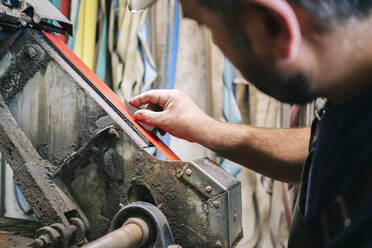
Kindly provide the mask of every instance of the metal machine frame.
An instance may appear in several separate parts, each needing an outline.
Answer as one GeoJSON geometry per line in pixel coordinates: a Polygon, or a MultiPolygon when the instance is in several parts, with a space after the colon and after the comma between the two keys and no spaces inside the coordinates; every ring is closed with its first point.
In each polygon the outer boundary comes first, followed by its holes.
{"type": "MultiPolygon", "coordinates": [[[[123,102],[54,35],[44,32],[37,26],[33,28],[27,26],[9,26],[1,30],[2,43],[0,47],[0,151],[5,155],[7,163],[13,168],[15,181],[44,227],[38,230],[33,247],[79,247],[106,234],[115,215],[134,202],[145,201],[160,209],[165,215],[176,242],[184,247],[234,247],[243,235],[242,228],[241,184],[207,158],[191,162],[179,161],[178,157],[156,137],[145,131],[129,114],[123,102]],[[67,97],[75,114],[53,109],[53,100],[58,101],[62,96],[54,98],[52,89],[44,90],[51,83],[53,75],[59,75],[58,87],[69,90],[75,94],[67,97]],[[145,151],[150,147],[157,147],[170,161],[160,160],[145,151]],[[47,117],[39,113],[37,116],[26,114],[35,111],[34,104],[52,110],[47,117]],[[81,118],[79,128],[73,123],[65,124],[57,118],[69,118],[69,116],[81,118]],[[52,125],[72,127],[78,130],[71,135],[70,130],[47,128],[52,125]],[[67,140],[73,140],[70,145],[66,146],[67,140]],[[50,143],[58,138],[60,142],[50,143]],[[30,103],[26,104],[26,98],[30,103]]],[[[158,245],[161,230],[157,228],[158,245]]]]}

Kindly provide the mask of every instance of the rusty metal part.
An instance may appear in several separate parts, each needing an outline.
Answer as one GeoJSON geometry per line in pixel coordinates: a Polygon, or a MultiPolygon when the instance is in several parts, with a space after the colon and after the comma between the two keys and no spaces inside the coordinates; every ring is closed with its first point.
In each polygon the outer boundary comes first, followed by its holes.
{"type": "Polygon", "coordinates": [[[66,214],[71,213],[75,213],[81,218],[85,219],[85,223],[89,223],[83,213],[68,195],[68,193],[62,191],[60,187],[63,187],[63,183],[58,181],[59,186],[48,176],[48,172],[52,166],[49,162],[41,158],[29,140],[19,127],[0,94],[0,146],[7,158],[7,161],[12,168],[14,173],[14,178],[19,187],[29,202],[38,218],[45,223],[51,223],[59,222],[66,225],[69,224],[66,214]],[[70,201],[65,200],[70,199],[70,201]]]}
{"type": "Polygon", "coordinates": [[[82,247],[85,248],[109,248],[107,247],[114,248],[136,248],[140,246],[143,240],[147,241],[144,237],[142,229],[139,225],[133,222],[129,222],[131,223],[126,223],[120,228],[112,232],[93,242],[82,247]]]}
{"type": "Polygon", "coordinates": [[[114,141],[120,137],[120,133],[122,133],[122,130],[117,129],[113,126],[108,126],[99,131],[86,143],[76,151],[75,151],[62,161],[55,169],[55,173],[52,177],[63,177],[66,184],[70,181],[67,179],[73,177],[75,169],[80,166],[83,166],[90,162],[90,160],[99,159],[94,155],[101,154],[105,154],[108,150],[110,146],[114,141]]]}
{"type": "MultiPolygon", "coordinates": [[[[78,58],[68,46],[57,37],[52,34],[45,33],[44,41],[50,42],[48,44],[54,48],[54,52],[48,49],[48,46],[45,46],[51,56],[60,63],[61,67],[65,63],[69,61],[69,64],[64,68],[72,74],[78,74],[82,75],[81,80],[77,80],[80,86],[84,89],[85,93],[93,98],[116,122],[120,126],[124,129],[126,133],[130,135],[134,133],[143,138],[142,141],[146,142],[150,146],[154,146],[168,159],[172,161],[180,161],[179,157],[157,137],[149,133],[140,125],[135,121],[128,111],[125,105],[122,101],[98,76],[78,58]],[[64,61],[58,60],[62,56],[66,60],[64,61]]],[[[138,140],[132,136],[133,140],[136,141],[138,140]]],[[[146,148],[143,145],[142,148],[146,148]]]]}
{"type": "MultiPolygon", "coordinates": [[[[0,101],[0,150],[6,154],[7,161],[14,169],[16,181],[35,213],[45,226],[60,223],[67,227],[71,225],[80,226],[73,218],[81,218],[85,230],[75,232],[75,236],[82,238],[84,231],[89,241],[95,240],[108,233],[111,221],[120,208],[120,204],[127,205],[133,202],[144,201],[157,206],[166,216],[175,241],[184,247],[202,248],[219,246],[226,248],[233,247],[242,236],[240,182],[207,159],[190,162],[159,160],[144,151],[149,145],[149,140],[138,131],[133,123],[120,115],[113,109],[113,105],[95,90],[87,77],[54,47],[40,31],[27,28],[9,42],[1,42],[0,63],[0,93],[4,96],[4,100],[0,101]],[[102,117],[112,118],[112,122],[99,122],[102,117]],[[109,129],[113,122],[117,127],[109,129]]],[[[63,232],[59,232],[65,243],[68,238],[63,232]]],[[[41,242],[50,242],[44,236],[41,242]]]]}
{"type": "Polygon", "coordinates": [[[56,21],[60,24],[67,33],[71,35],[73,34],[73,25],[50,1],[46,0],[24,0],[25,4],[26,2],[27,7],[32,7],[34,10],[33,21],[37,24],[41,22],[56,21]]]}
{"type": "Polygon", "coordinates": [[[38,238],[35,239],[32,244],[31,244],[33,248],[60,247],[76,247],[85,243],[86,228],[83,221],[78,218],[70,218],[71,225],[64,225],[60,223],[56,223],[49,226],[45,226],[37,230],[38,238]]]}
{"type": "Polygon", "coordinates": [[[46,0],[11,0],[13,1],[5,0],[0,0],[0,22],[4,25],[11,25],[15,28],[19,28],[23,26],[31,25],[35,27],[40,28],[40,30],[49,30],[61,33],[65,33],[66,32],[71,35],[73,34],[73,25],[50,1],[46,0]],[[47,23],[50,21],[56,21],[62,26],[60,27],[47,23]]]}

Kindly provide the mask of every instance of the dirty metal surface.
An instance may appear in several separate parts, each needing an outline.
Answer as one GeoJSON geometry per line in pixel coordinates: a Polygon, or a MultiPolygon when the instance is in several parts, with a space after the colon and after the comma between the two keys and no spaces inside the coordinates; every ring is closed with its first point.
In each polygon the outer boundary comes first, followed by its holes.
{"type": "Polygon", "coordinates": [[[41,227],[41,223],[22,220],[12,219],[10,218],[0,217],[0,248],[8,248],[13,247],[22,248],[27,247],[32,241],[35,235],[37,229],[41,227]]]}
{"type": "Polygon", "coordinates": [[[18,235],[25,237],[32,238],[34,238],[36,230],[42,226],[43,225],[39,222],[29,221],[3,217],[0,217],[0,228],[2,232],[6,232],[7,234],[18,235]]]}
{"type": "Polygon", "coordinates": [[[49,33],[45,33],[44,40],[47,41],[49,46],[44,46],[55,60],[59,61],[59,64],[72,75],[77,72],[80,75],[82,80],[75,76],[76,81],[85,91],[91,97],[113,118],[118,125],[122,127],[125,132],[142,148],[146,148],[138,143],[139,141],[136,136],[133,136],[134,131],[147,145],[154,146],[168,159],[172,161],[177,161],[181,159],[157,137],[151,134],[147,131],[138,123],[134,120],[133,116],[131,116],[122,100],[90,69],[67,47],[67,45],[56,36],[49,33]],[[67,62],[70,67],[65,65],[67,62]]]}
{"type": "Polygon", "coordinates": [[[88,226],[88,222],[83,213],[75,202],[69,196],[69,191],[64,191],[65,185],[58,180],[52,180],[50,173],[53,169],[51,164],[46,160],[42,159],[29,140],[21,130],[10,112],[1,95],[0,96],[0,144],[1,150],[4,154],[7,162],[13,170],[14,174],[14,179],[18,186],[22,191],[38,218],[45,224],[61,223],[65,225],[69,224],[69,218],[74,217],[78,217],[84,220],[88,226]],[[66,214],[71,214],[76,216],[69,216],[66,214]]]}
{"type": "Polygon", "coordinates": [[[15,235],[10,233],[0,231],[0,248],[23,248],[30,247],[29,245],[31,244],[33,239],[19,235],[15,235]]]}
{"type": "Polygon", "coordinates": [[[88,90],[86,79],[75,69],[47,42],[43,34],[35,30],[25,29],[13,43],[8,42],[9,46],[0,60],[0,92],[4,99],[0,101],[0,147],[15,172],[17,183],[44,226],[57,222],[68,222],[71,213],[85,219],[89,226],[87,237],[90,242],[106,234],[112,219],[122,205],[126,205],[132,202],[142,201],[154,204],[164,213],[168,220],[176,242],[184,247],[233,247],[242,236],[241,215],[241,195],[239,182],[209,160],[201,160],[190,162],[160,160],[145,152],[148,142],[121,117],[112,108],[97,92],[88,90]]]}
{"type": "MultiPolygon", "coordinates": [[[[215,171],[211,177],[204,178],[205,188],[199,188],[199,183],[189,182],[183,179],[186,176],[190,176],[195,173],[200,175],[203,170],[208,170],[210,161],[208,159],[204,160],[199,160],[192,163],[186,162],[172,162],[156,160],[151,156],[145,153],[137,153],[131,164],[125,164],[124,185],[121,197],[124,204],[136,201],[144,201],[151,202],[159,207],[167,217],[173,233],[176,243],[186,247],[232,247],[239,241],[242,236],[241,213],[241,193],[240,182],[230,176],[219,167],[215,166],[215,171]],[[209,190],[208,186],[219,183],[218,182],[222,176],[227,180],[223,183],[229,186],[223,191],[217,194],[209,190]],[[193,167],[193,163],[198,165],[193,167]],[[190,168],[195,168],[190,172],[190,168]]],[[[117,153],[120,154],[123,152],[121,145],[117,145],[117,153]]]]}

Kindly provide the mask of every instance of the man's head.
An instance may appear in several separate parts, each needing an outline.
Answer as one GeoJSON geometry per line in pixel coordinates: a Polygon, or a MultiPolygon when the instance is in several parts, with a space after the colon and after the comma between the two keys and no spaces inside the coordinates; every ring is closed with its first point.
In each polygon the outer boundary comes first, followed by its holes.
{"type": "Polygon", "coordinates": [[[372,9],[372,1],[367,0],[252,0],[181,0],[185,15],[190,17],[207,26],[211,29],[215,42],[244,75],[250,81],[264,92],[282,101],[293,103],[305,103],[317,96],[325,96],[336,102],[346,98],[350,94],[357,93],[356,89],[362,87],[366,80],[372,80],[371,70],[372,66],[372,42],[372,19],[369,15],[372,9]]]}

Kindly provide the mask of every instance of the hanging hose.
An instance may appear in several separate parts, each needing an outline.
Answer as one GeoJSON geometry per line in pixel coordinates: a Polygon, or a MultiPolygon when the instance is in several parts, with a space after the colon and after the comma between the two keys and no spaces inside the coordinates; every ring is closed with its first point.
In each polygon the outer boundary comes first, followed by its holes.
{"type": "Polygon", "coordinates": [[[283,193],[282,198],[284,209],[285,218],[287,223],[288,230],[290,230],[291,224],[291,209],[289,201],[289,195],[288,184],[286,183],[282,183],[282,188],[283,193]]]}
{"type": "MultiPolygon", "coordinates": [[[[283,203],[285,217],[287,224],[288,230],[290,230],[291,224],[292,213],[290,204],[289,199],[289,186],[287,183],[283,183],[282,185],[283,193],[282,199],[283,203]]],[[[290,126],[291,128],[295,128],[298,124],[298,122],[301,110],[301,106],[297,105],[293,105],[291,108],[290,119],[290,126]]]]}

